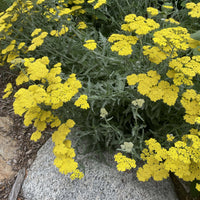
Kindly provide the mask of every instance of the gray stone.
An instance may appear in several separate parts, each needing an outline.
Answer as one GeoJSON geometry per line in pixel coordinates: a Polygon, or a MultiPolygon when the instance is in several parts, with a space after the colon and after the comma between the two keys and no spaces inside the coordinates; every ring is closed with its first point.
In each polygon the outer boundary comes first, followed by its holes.
{"type": "Polygon", "coordinates": [[[28,174],[23,184],[22,189],[24,196],[26,200],[97,200],[178,200],[174,191],[172,184],[170,180],[166,180],[158,182],[151,180],[147,182],[140,182],[138,181],[135,173],[120,172],[116,170],[116,163],[114,162],[113,155],[109,154],[104,154],[109,165],[107,165],[103,162],[100,162],[96,160],[92,153],[85,155],[79,155],[77,159],[83,163],[85,168],[84,178],[80,180],[71,180],[68,175],[64,175],[58,172],[58,169],[53,164],[54,156],[52,152],[53,146],[50,138],[39,151],[36,159],[28,171],[28,174]]]}

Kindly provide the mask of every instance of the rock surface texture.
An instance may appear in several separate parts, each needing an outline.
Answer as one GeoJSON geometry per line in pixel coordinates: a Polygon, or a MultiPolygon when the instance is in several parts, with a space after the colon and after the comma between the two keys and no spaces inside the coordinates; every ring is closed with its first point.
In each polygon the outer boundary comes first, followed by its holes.
{"type": "Polygon", "coordinates": [[[170,180],[166,180],[159,182],[151,181],[143,183],[138,181],[135,173],[120,172],[116,170],[116,163],[114,162],[113,155],[109,154],[104,154],[109,165],[107,165],[103,162],[99,162],[92,153],[85,155],[79,155],[77,159],[82,162],[85,170],[84,174],[85,174],[84,178],[80,180],[70,180],[69,176],[63,175],[59,173],[57,168],[53,164],[54,156],[52,152],[53,144],[50,138],[39,151],[36,159],[29,170],[26,178],[22,187],[25,200],[98,200],[178,200],[170,180]]]}
{"type": "Polygon", "coordinates": [[[17,172],[13,171],[11,164],[12,161],[17,159],[17,153],[18,147],[17,143],[13,138],[9,137],[9,134],[12,129],[13,123],[11,118],[7,117],[0,117],[0,181],[3,181],[4,179],[8,179],[14,176],[16,173],[17,172]]]}

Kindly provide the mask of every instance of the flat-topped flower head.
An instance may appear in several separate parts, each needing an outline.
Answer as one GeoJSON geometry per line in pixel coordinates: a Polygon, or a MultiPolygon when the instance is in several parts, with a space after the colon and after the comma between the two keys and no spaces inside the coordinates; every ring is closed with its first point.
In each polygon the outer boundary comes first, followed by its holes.
{"type": "Polygon", "coordinates": [[[85,44],[83,46],[90,50],[93,50],[97,48],[97,42],[96,44],[95,40],[89,40],[85,41],[85,44]]]}

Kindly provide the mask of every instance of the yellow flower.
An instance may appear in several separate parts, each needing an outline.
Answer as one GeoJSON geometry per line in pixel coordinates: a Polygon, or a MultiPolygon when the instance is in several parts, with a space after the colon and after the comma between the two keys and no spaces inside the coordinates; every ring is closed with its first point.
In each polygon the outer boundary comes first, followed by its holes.
{"type": "Polygon", "coordinates": [[[4,90],[4,92],[7,94],[3,94],[5,95],[1,98],[4,99],[10,96],[10,95],[13,91],[12,84],[10,83],[9,82],[4,90]]]}
{"type": "Polygon", "coordinates": [[[73,180],[77,178],[80,179],[82,179],[84,176],[83,172],[80,172],[77,168],[70,176],[71,180],[73,180]]]}
{"type": "Polygon", "coordinates": [[[79,30],[80,29],[86,29],[87,28],[87,24],[86,26],[85,22],[81,21],[83,22],[79,22],[77,26],[79,30]]]}
{"type": "Polygon", "coordinates": [[[22,70],[18,76],[15,81],[16,81],[16,85],[20,85],[24,83],[29,81],[28,75],[26,75],[22,70]]]}
{"type": "Polygon", "coordinates": [[[72,0],[72,3],[77,4],[83,4],[84,2],[84,0],[72,0]]]}
{"type": "Polygon", "coordinates": [[[173,6],[169,5],[162,5],[162,9],[167,10],[173,10],[173,6]]]}
{"type": "Polygon", "coordinates": [[[18,49],[21,49],[25,44],[25,42],[21,42],[20,44],[19,42],[18,49]]]}
{"type": "Polygon", "coordinates": [[[122,30],[130,32],[135,31],[136,34],[139,35],[145,35],[151,31],[152,31],[159,28],[160,26],[159,24],[154,21],[154,20],[149,18],[147,19],[143,18],[145,17],[139,16],[138,17],[134,14],[130,14],[126,16],[125,17],[124,21],[128,23],[126,24],[122,24],[121,28],[122,30]]]}
{"type": "Polygon", "coordinates": [[[34,51],[36,48],[37,47],[36,44],[32,44],[28,47],[28,51],[34,51]]]}
{"type": "Polygon", "coordinates": [[[187,14],[194,18],[200,18],[200,11],[199,13],[200,7],[200,2],[196,4],[191,2],[192,3],[187,3],[186,6],[187,9],[191,9],[191,11],[187,14]]]}
{"type": "Polygon", "coordinates": [[[100,7],[104,4],[106,4],[106,0],[97,0],[99,1],[95,4],[94,9],[96,9],[100,7]]]}
{"type": "Polygon", "coordinates": [[[87,40],[85,44],[83,46],[90,50],[93,50],[97,48],[97,42],[96,44],[95,40],[87,40]]]}
{"type": "Polygon", "coordinates": [[[173,141],[175,137],[171,134],[167,134],[167,141],[172,142],[173,141]]]}
{"type": "Polygon", "coordinates": [[[91,3],[92,3],[96,0],[89,0],[86,2],[91,3]]]}
{"type": "Polygon", "coordinates": [[[143,46],[143,54],[148,56],[148,59],[152,62],[158,64],[160,63],[167,58],[167,54],[163,51],[159,50],[161,49],[155,46],[153,47],[147,46],[143,46]]]}
{"type": "Polygon", "coordinates": [[[36,4],[38,4],[38,5],[43,3],[44,2],[46,1],[44,0],[38,0],[36,4]]]}
{"type": "MultiPolygon", "coordinates": [[[[179,50],[185,50],[189,48],[188,41],[189,37],[190,39],[190,34],[189,34],[187,29],[179,26],[180,27],[166,28],[165,28],[161,30],[154,33],[153,38],[154,43],[165,52],[169,54],[167,55],[171,55],[174,51],[174,53],[179,50]]],[[[177,54],[175,54],[171,56],[175,56],[177,54]]]]}
{"type": "Polygon", "coordinates": [[[179,25],[180,23],[172,18],[168,18],[170,19],[165,19],[165,22],[169,22],[173,24],[179,25]]]}
{"type": "Polygon", "coordinates": [[[42,134],[41,133],[40,131],[36,131],[33,133],[32,134],[30,139],[36,142],[36,141],[40,139],[42,134]]]}
{"type": "Polygon", "coordinates": [[[200,190],[200,184],[196,183],[196,188],[199,192],[200,190]]]}
{"type": "Polygon", "coordinates": [[[75,101],[74,105],[83,109],[88,109],[90,107],[87,101],[87,96],[86,95],[82,95],[75,101]]]}
{"type": "Polygon", "coordinates": [[[118,52],[118,54],[124,56],[131,55],[132,53],[132,45],[136,44],[136,43],[138,39],[136,36],[128,36],[121,34],[112,34],[108,39],[109,42],[113,42],[115,43],[111,46],[111,50],[114,51],[118,52]]]}
{"type": "Polygon", "coordinates": [[[117,153],[114,157],[116,162],[118,163],[117,166],[118,171],[124,171],[132,169],[130,168],[134,168],[136,167],[136,163],[134,159],[128,158],[125,156],[121,154],[123,153],[117,153]]]}
{"type": "Polygon", "coordinates": [[[154,16],[158,15],[159,12],[158,9],[152,7],[148,7],[147,10],[148,14],[153,17],[154,16]]]}
{"type": "Polygon", "coordinates": [[[33,37],[37,35],[42,32],[41,28],[36,28],[31,34],[32,38],[33,37]]]}

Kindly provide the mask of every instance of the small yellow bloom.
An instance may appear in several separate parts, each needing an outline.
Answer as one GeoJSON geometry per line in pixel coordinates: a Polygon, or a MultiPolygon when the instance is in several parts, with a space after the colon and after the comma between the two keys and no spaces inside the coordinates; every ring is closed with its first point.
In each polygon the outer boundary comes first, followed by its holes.
{"type": "Polygon", "coordinates": [[[169,5],[163,5],[162,8],[168,10],[172,10],[173,8],[173,6],[169,5]]]}
{"type": "Polygon", "coordinates": [[[32,32],[31,36],[33,37],[39,34],[39,32],[40,34],[42,30],[40,29],[42,28],[37,28],[32,32]]]}
{"type": "Polygon", "coordinates": [[[39,131],[34,131],[36,132],[32,133],[30,140],[31,138],[31,140],[36,142],[38,140],[41,138],[41,132],[39,131]]]}
{"type": "Polygon", "coordinates": [[[77,26],[79,30],[80,29],[86,29],[87,28],[87,24],[86,26],[85,22],[81,21],[83,22],[79,22],[77,26]]]}
{"type": "Polygon", "coordinates": [[[90,50],[93,50],[97,48],[97,42],[96,44],[95,40],[87,40],[85,44],[83,46],[90,50]]]}
{"type": "Polygon", "coordinates": [[[98,0],[98,1],[94,7],[94,9],[96,9],[100,7],[104,4],[106,4],[106,0],[98,0]]]}
{"type": "Polygon", "coordinates": [[[81,172],[77,169],[73,172],[74,173],[70,175],[71,180],[73,180],[77,178],[80,179],[82,179],[84,176],[83,172],[81,172]]]}
{"type": "Polygon", "coordinates": [[[12,84],[10,83],[8,83],[4,91],[6,93],[2,98],[4,99],[8,97],[9,97],[9,96],[13,91],[12,84]]]}
{"type": "Polygon", "coordinates": [[[22,43],[19,43],[18,47],[19,51],[25,44],[25,42],[20,42],[22,43]]]}
{"type": "Polygon", "coordinates": [[[90,107],[87,101],[87,97],[88,99],[87,95],[82,95],[75,101],[74,105],[83,109],[88,109],[90,107]]]}
{"type": "Polygon", "coordinates": [[[200,190],[200,184],[196,183],[196,188],[199,192],[200,190]]]}
{"type": "Polygon", "coordinates": [[[121,154],[123,153],[119,153],[114,156],[116,162],[118,163],[117,166],[118,171],[124,171],[132,169],[130,168],[134,168],[136,167],[136,163],[134,159],[129,158],[123,155],[121,154]]]}
{"type": "Polygon", "coordinates": [[[147,10],[148,14],[153,17],[154,16],[158,15],[159,12],[158,9],[152,7],[148,7],[147,10]]]}
{"type": "Polygon", "coordinates": [[[171,134],[167,134],[167,140],[168,142],[172,142],[173,141],[175,137],[171,134]]]}

